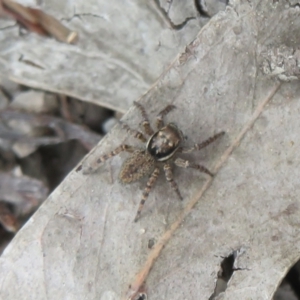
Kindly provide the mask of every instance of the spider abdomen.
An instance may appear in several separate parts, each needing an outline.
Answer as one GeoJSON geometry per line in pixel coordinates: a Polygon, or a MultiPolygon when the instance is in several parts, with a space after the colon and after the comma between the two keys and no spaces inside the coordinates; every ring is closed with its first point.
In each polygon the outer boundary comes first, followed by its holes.
{"type": "Polygon", "coordinates": [[[145,176],[150,175],[154,169],[155,165],[155,159],[146,151],[140,150],[136,150],[138,151],[133,152],[131,156],[127,159],[124,162],[122,166],[119,174],[119,178],[120,182],[127,184],[138,181],[140,179],[145,176]]]}

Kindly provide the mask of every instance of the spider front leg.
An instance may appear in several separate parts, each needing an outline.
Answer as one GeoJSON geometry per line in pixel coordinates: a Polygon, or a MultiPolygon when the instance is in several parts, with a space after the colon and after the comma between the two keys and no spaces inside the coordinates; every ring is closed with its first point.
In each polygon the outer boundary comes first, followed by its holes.
{"type": "Polygon", "coordinates": [[[163,119],[169,112],[175,108],[177,107],[173,105],[169,105],[167,106],[157,115],[156,126],[159,131],[164,125],[163,119]]]}
{"type": "Polygon", "coordinates": [[[225,132],[223,131],[211,137],[203,142],[199,144],[195,144],[193,147],[189,148],[182,148],[177,152],[185,153],[189,153],[204,148],[213,142],[217,139],[225,134],[225,132]]]}
{"type": "Polygon", "coordinates": [[[154,134],[154,133],[153,129],[152,129],[146,112],[144,107],[139,103],[134,101],[135,106],[138,108],[142,116],[143,120],[142,119],[142,124],[147,135],[148,134],[150,136],[154,134]]]}
{"type": "Polygon", "coordinates": [[[126,130],[128,132],[134,137],[140,140],[145,143],[146,143],[147,140],[144,135],[140,131],[132,129],[125,123],[122,123],[121,121],[122,128],[126,130]]]}
{"type": "Polygon", "coordinates": [[[149,178],[145,189],[144,190],[141,201],[140,202],[138,210],[135,217],[134,222],[137,222],[140,217],[141,213],[141,212],[148,197],[150,192],[156,181],[159,175],[159,171],[160,172],[158,167],[156,167],[149,178]]]}
{"type": "Polygon", "coordinates": [[[98,164],[102,163],[112,157],[115,156],[124,151],[131,153],[135,151],[135,148],[129,145],[124,144],[114,149],[114,150],[107,154],[102,155],[97,161],[98,164]]]}
{"type": "Polygon", "coordinates": [[[164,170],[166,179],[170,184],[172,188],[176,193],[180,199],[180,200],[184,200],[183,199],[180,192],[177,184],[174,180],[173,177],[173,173],[171,167],[172,166],[168,163],[167,163],[165,164],[164,165],[164,170]]]}
{"type": "MultiPolygon", "coordinates": [[[[107,154],[102,155],[96,162],[98,164],[100,164],[112,157],[117,155],[120,153],[125,151],[131,153],[135,151],[135,148],[129,145],[123,144],[116,148],[112,151],[107,154]]],[[[94,170],[94,168],[90,167],[88,169],[84,170],[84,174],[88,174],[94,170]]]]}
{"type": "Polygon", "coordinates": [[[215,175],[208,170],[208,169],[201,165],[193,163],[187,160],[184,160],[180,158],[177,158],[174,163],[179,167],[186,168],[193,168],[199,170],[199,171],[207,174],[211,176],[212,177],[215,175]]]}

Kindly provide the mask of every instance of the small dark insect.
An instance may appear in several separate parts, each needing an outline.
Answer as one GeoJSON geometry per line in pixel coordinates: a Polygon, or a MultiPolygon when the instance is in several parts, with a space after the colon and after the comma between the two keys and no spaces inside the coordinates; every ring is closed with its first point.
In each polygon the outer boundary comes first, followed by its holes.
{"type": "Polygon", "coordinates": [[[152,238],[148,240],[148,249],[152,249],[155,244],[155,240],[156,239],[152,238]]]}
{"type": "Polygon", "coordinates": [[[173,123],[169,123],[165,126],[163,119],[176,106],[172,105],[167,106],[156,116],[156,125],[157,131],[152,130],[148,117],[144,108],[140,103],[135,102],[136,107],[139,109],[143,119],[141,123],[144,129],[145,134],[139,131],[131,129],[128,125],[123,123],[122,126],[136,138],[145,143],[145,148],[141,149],[125,144],[121,145],[111,152],[100,157],[97,161],[99,164],[116,155],[124,151],[131,153],[131,156],[123,163],[119,175],[119,179],[121,183],[127,184],[135,182],[148,175],[150,175],[142,196],[134,221],[138,220],[146,200],[160,173],[160,166],[163,166],[166,179],[181,200],[183,200],[177,184],[173,179],[172,164],[184,168],[193,168],[212,176],[214,175],[203,166],[183,159],[174,157],[176,153],[188,153],[193,151],[202,149],[223,135],[224,131],[219,133],[199,144],[195,144],[192,148],[184,148],[180,146],[184,138],[180,129],[173,123]],[[147,139],[145,135],[149,136],[147,139]]]}

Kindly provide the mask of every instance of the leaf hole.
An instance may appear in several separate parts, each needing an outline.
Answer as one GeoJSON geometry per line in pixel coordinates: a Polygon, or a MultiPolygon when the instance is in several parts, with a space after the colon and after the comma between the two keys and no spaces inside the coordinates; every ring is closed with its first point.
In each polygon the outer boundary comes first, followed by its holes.
{"type": "Polygon", "coordinates": [[[228,281],[229,281],[233,273],[236,269],[234,268],[234,264],[236,256],[236,250],[229,255],[229,256],[224,258],[220,265],[220,269],[218,273],[218,276],[214,292],[210,297],[209,300],[211,300],[215,299],[218,295],[226,290],[228,281]]]}
{"type": "Polygon", "coordinates": [[[300,259],[297,263],[292,266],[281,283],[274,295],[274,296],[273,300],[300,300],[300,259]]]}

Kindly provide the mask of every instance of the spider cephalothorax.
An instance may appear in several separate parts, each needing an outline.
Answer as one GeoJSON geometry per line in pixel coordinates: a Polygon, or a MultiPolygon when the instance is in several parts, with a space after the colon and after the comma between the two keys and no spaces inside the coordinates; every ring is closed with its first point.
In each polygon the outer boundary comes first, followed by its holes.
{"type": "MultiPolygon", "coordinates": [[[[139,149],[134,151],[130,157],[125,160],[121,168],[119,175],[119,180],[123,183],[128,184],[137,181],[143,177],[152,173],[155,167],[156,162],[160,162],[168,160],[173,156],[178,149],[181,141],[183,139],[181,131],[177,128],[175,124],[171,123],[165,126],[151,135],[146,144],[145,150],[139,149]]],[[[123,124],[123,127],[132,132],[134,132],[125,124],[123,124]]]]}
{"type": "Polygon", "coordinates": [[[153,130],[150,124],[144,107],[135,101],[136,106],[139,110],[143,118],[142,124],[144,128],[145,133],[131,129],[126,123],[122,126],[135,137],[142,141],[145,145],[144,149],[126,145],[121,145],[113,151],[106,155],[104,155],[97,160],[97,163],[101,163],[125,150],[132,154],[124,161],[119,174],[119,178],[120,182],[126,184],[135,182],[146,176],[149,176],[134,222],[138,220],[146,200],[159,175],[161,165],[163,168],[166,179],[181,200],[183,199],[176,183],[173,178],[172,165],[174,165],[185,168],[193,168],[212,176],[214,175],[205,167],[174,156],[178,153],[186,153],[202,149],[224,134],[224,132],[221,132],[208,139],[200,144],[196,144],[190,148],[184,148],[180,146],[183,140],[183,135],[181,131],[173,122],[164,126],[163,118],[176,107],[173,105],[169,105],[159,113],[156,119],[156,125],[157,131],[153,130]],[[144,136],[148,134],[148,139],[144,136]]]}
{"type": "Polygon", "coordinates": [[[175,154],[179,147],[183,139],[183,135],[181,131],[177,127],[174,123],[170,123],[165,126],[153,134],[149,139],[146,146],[147,151],[158,161],[165,161],[171,158],[175,154]]]}

